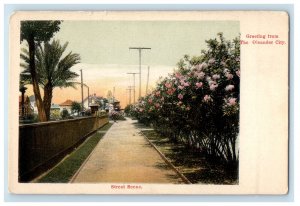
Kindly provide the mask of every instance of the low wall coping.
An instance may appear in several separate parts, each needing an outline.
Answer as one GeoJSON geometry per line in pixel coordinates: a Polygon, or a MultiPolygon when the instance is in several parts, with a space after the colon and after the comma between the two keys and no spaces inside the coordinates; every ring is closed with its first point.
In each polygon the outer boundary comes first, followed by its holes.
{"type": "Polygon", "coordinates": [[[109,117],[106,115],[102,116],[97,116],[81,117],[73,119],[60,120],[54,121],[41,122],[35,123],[25,124],[21,124],[20,123],[19,128],[36,127],[49,125],[53,124],[57,124],[65,122],[79,121],[85,119],[98,118],[102,119],[103,118],[109,117]]]}

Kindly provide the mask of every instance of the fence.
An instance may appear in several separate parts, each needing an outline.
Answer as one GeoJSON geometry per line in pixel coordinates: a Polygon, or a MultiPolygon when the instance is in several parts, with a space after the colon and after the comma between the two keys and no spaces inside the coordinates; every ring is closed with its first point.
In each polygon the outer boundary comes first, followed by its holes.
{"type": "Polygon", "coordinates": [[[108,119],[106,115],[101,117],[85,117],[76,119],[59,121],[47,122],[22,125],[19,126],[19,181],[24,182],[28,181],[36,177],[46,171],[61,160],[66,154],[81,143],[93,132],[104,125],[108,123],[108,119]]]}

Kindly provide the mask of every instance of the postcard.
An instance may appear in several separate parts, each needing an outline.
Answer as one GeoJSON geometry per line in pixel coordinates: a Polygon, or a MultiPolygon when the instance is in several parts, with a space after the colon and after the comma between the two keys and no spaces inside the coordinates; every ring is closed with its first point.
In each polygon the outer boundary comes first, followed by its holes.
{"type": "Polygon", "coordinates": [[[281,11],[99,11],[95,12],[31,11],[19,11],[11,15],[9,41],[9,115],[9,191],[16,194],[237,194],[268,194],[279,195],[288,193],[288,116],[289,20],[288,13],[281,11]]]}

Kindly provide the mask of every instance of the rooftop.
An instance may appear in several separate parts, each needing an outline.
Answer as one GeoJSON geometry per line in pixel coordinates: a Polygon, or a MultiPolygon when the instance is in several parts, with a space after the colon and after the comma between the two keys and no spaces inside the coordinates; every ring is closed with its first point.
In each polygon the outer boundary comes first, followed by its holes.
{"type": "Polygon", "coordinates": [[[66,101],[58,105],[61,106],[72,106],[73,101],[71,100],[66,100],[66,101]]]}

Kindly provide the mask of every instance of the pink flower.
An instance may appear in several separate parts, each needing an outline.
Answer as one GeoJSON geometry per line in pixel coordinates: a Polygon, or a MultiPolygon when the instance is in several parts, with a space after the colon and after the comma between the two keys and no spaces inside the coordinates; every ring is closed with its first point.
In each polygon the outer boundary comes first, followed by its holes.
{"type": "Polygon", "coordinates": [[[203,79],[205,75],[205,73],[203,72],[198,72],[200,73],[195,72],[194,76],[199,79],[203,79]]]}
{"type": "Polygon", "coordinates": [[[237,76],[240,77],[240,70],[237,70],[236,73],[237,76]]]}
{"type": "Polygon", "coordinates": [[[214,58],[210,58],[212,59],[209,59],[208,63],[210,64],[214,64],[215,63],[215,59],[214,58]]]}
{"type": "Polygon", "coordinates": [[[220,75],[216,74],[215,74],[211,77],[215,80],[220,79],[220,75]]]}
{"type": "Polygon", "coordinates": [[[155,107],[158,108],[160,107],[160,104],[159,103],[155,103],[155,107]]]}
{"type": "Polygon", "coordinates": [[[218,86],[218,84],[211,84],[210,86],[210,90],[212,91],[216,91],[215,90],[218,86]]]}
{"type": "Polygon", "coordinates": [[[234,106],[236,103],[236,98],[228,98],[227,103],[228,106],[234,106]]]}
{"type": "Polygon", "coordinates": [[[197,89],[202,87],[203,85],[203,83],[202,82],[198,82],[197,81],[196,86],[197,89]]]}
{"type": "Polygon", "coordinates": [[[186,109],[188,111],[191,109],[190,106],[187,106],[186,109]]]}
{"type": "Polygon", "coordinates": [[[180,100],[177,104],[179,106],[183,104],[180,100]]]}
{"type": "Polygon", "coordinates": [[[163,98],[162,96],[161,101],[164,101],[164,97],[163,98]]]}
{"type": "Polygon", "coordinates": [[[211,87],[212,84],[217,84],[216,81],[209,80],[208,83],[211,87]]]}
{"type": "Polygon", "coordinates": [[[206,69],[208,65],[206,65],[208,64],[204,62],[201,64],[201,68],[206,69]]]}
{"type": "Polygon", "coordinates": [[[179,79],[180,79],[180,82],[183,81],[187,80],[186,79],[186,77],[182,75],[179,79]]]}
{"type": "Polygon", "coordinates": [[[145,111],[143,109],[139,109],[140,113],[141,112],[145,111]]]}
{"type": "Polygon", "coordinates": [[[178,80],[181,76],[181,74],[177,72],[176,71],[175,76],[178,80]]]}
{"type": "Polygon", "coordinates": [[[174,89],[168,89],[167,92],[170,96],[171,95],[177,90],[173,88],[174,89]]]}
{"type": "Polygon", "coordinates": [[[157,96],[160,96],[160,91],[158,91],[154,94],[157,96]]]}
{"type": "Polygon", "coordinates": [[[184,89],[184,86],[180,86],[182,85],[178,86],[178,87],[180,90],[184,89]]]}
{"type": "Polygon", "coordinates": [[[234,89],[234,85],[228,85],[225,87],[225,91],[232,91],[234,89]]]}
{"type": "Polygon", "coordinates": [[[225,75],[227,78],[227,80],[231,80],[233,77],[233,75],[232,74],[227,72],[225,75]]]}
{"type": "Polygon", "coordinates": [[[186,87],[190,86],[190,85],[188,82],[184,82],[183,86],[186,87]]]}
{"type": "Polygon", "coordinates": [[[212,101],[212,99],[210,95],[205,95],[203,99],[205,103],[206,102],[212,101]]]}
{"type": "Polygon", "coordinates": [[[152,103],[152,101],[154,100],[150,99],[149,98],[148,103],[152,103]]]}
{"type": "Polygon", "coordinates": [[[183,95],[181,94],[179,94],[178,97],[180,100],[183,99],[183,95]]]}
{"type": "Polygon", "coordinates": [[[195,66],[195,69],[199,71],[201,71],[203,67],[203,65],[201,64],[199,64],[195,66]]]}
{"type": "Polygon", "coordinates": [[[165,82],[165,87],[170,88],[172,87],[171,83],[167,82],[166,84],[165,82]]]}

